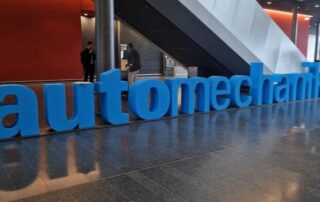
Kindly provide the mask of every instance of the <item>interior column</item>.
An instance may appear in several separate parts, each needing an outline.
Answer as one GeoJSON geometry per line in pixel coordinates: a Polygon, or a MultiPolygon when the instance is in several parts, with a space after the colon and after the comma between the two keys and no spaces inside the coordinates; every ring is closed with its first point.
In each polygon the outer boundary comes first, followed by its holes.
{"type": "Polygon", "coordinates": [[[95,0],[96,6],[96,47],[97,55],[96,68],[97,72],[96,73],[98,81],[99,79],[100,73],[110,69],[115,68],[115,41],[114,18],[114,0],[95,0]]]}

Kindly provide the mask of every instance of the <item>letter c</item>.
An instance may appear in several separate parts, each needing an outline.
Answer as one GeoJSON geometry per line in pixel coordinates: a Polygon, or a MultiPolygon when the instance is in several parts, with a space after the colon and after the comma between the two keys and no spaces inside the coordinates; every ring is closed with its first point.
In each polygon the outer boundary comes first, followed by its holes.
{"type": "MultiPolygon", "coordinates": [[[[239,108],[243,108],[247,107],[251,104],[252,100],[252,96],[246,95],[242,95],[241,92],[241,86],[245,86],[249,87],[252,85],[252,81],[250,77],[247,76],[237,75],[235,76],[234,76],[230,79],[231,87],[231,101],[232,105],[235,105],[239,107],[239,108]]],[[[249,92],[248,93],[249,95],[249,92]]]]}

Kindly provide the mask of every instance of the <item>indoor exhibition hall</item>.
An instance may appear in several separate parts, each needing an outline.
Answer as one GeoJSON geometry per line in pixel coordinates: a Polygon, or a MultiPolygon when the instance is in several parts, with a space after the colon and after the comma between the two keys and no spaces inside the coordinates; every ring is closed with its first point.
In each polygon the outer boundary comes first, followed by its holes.
{"type": "Polygon", "coordinates": [[[1,71],[0,76],[0,202],[18,201],[26,202],[187,202],[320,202],[320,0],[15,0],[0,0],[1,71]]]}

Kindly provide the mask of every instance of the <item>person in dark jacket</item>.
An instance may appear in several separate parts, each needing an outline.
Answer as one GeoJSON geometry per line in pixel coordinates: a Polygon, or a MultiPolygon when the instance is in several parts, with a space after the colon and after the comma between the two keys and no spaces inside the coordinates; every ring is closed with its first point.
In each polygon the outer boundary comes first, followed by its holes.
{"type": "Polygon", "coordinates": [[[135,50],[132,43],[129,43],[127,46],[128,52],[127,61],[128,59],[128,64],[126,65],[128,68],[128,79],[129,85],[131,85],[135,82],[137,78],[137,74],[138,74],[141,68],[140,60],[140,56],[137,50],[135,50]]]}
{"type": "Polygon", "coordinates": [[[81,53],[81,62],[83,66],[84,82],[88,82],[88,77],[90,82],[94,82],[95,68],[96,55],[94,49],[93,43],[94,42],[90,41],[87,43],[87,47],[81,53]]]}

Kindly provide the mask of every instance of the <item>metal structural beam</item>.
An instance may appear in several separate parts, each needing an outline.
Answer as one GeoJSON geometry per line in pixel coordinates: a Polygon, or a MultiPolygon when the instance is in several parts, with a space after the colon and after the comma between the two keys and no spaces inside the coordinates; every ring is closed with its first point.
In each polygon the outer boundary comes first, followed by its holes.
{"type": "Polygon", "coordinates": [[[96,6],[96,52],[97,50],[96,74],[99,81],[99,74],[107,70],[115,67],[115,36],[114,13],[114,0],[95,0],[96,6]]]}
{"type": "Polygon", "coordinates": [[[318,20],[316,28],[316,35],[315,50],[314,57],[314,61],[318,61],[319,57],[318,59],[319,51],[319,33],[320,23],[318,20]]]}
{"type": "Polygon", "coordinates": [[[297,40],[298,24],[298,5],[296,5],[298,4],[294,5],[293,9],[292,24],[291,35],[291,39],[294,44],[297,44],[297,40]]]}

